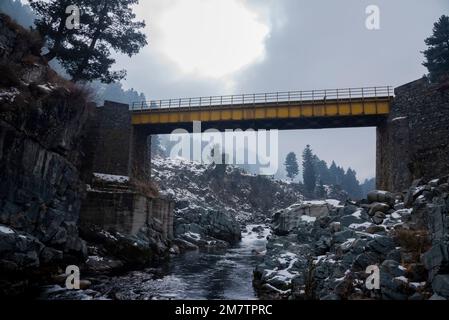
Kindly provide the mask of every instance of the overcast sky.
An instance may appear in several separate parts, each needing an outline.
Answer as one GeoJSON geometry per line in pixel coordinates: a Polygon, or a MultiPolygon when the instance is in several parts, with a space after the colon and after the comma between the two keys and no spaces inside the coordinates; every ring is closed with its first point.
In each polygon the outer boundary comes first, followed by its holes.
{"type": "MultiPolygon", "coordinates": [[[[443,14],[449,14],[449,0],[345,0],[341,1],[260,0],[141,0],[137,9],[138,17],[146,20],[149,45],[133,58],[122,57],[118,59],[118,67],[128,69],[128,76],[124,86],[144,92],[149,99],[156,99],[214,95],[234,93],[273,92],[279,91],[388,85],[397,86],[414,80],[426,73],[421,52],[425,48],[424,39],[431,34],[433,23],[443,14]],[[367,17],[365,10],[368,5],[377,5],[380,10],[380,30],[368,30],[364,24],[367,17]]],[[[356,170],[360,180],[375,176],[375,128],[355,129],[285,131],[280,134],[280,160],[290,151],[295,151],[299,156],[306,144],[311,144],[316,154],[326,161],[334,160],[345,167],[350,166],[356,170]]]]}

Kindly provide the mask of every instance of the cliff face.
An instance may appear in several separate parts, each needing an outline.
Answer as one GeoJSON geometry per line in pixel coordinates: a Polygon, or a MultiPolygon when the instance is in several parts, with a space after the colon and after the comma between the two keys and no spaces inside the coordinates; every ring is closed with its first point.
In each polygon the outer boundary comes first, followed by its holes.
{"type": "Polygon", "coordinates": [[[88,106],[85,92],[61,79],[49,68],[40,55],[41,43],[39,37],[14,24],[5,15],[0,15],[0,68],[2,76],[0,82],[0,268],[0,276],[11,280],[16,272],[20,272],[59,261],[85,256],[87,247],[78,236],[77,224],[84,186],[80,178],[80,166],[84,155],[79,151],[82,141],[83,128],[88,116],[88,106]]]}

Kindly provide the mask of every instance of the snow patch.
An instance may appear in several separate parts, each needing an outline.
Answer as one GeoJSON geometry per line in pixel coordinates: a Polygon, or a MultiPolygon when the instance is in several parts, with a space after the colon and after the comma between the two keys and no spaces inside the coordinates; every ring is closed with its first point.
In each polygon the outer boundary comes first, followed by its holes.
{"type": "Polygon", "coordinates": [[[316,217],[312,217],[307,215],[302,215],[301,217],[301,221],[308,223],[314,223],[316,221],[316,217]]]}
{"type": "Polygon", "coordinates": [[[11,228],[4,226],[0,225],[0,233],[7,234],[15,234],[15,233],[11,228]]]}
{"type": "Polygon", "coordinates": [[[129,178],[128,176],[110,175],[108,174],[94,173],[94,177],[100,180],[108,182],[125,183],[129,182],[129,178]]]}

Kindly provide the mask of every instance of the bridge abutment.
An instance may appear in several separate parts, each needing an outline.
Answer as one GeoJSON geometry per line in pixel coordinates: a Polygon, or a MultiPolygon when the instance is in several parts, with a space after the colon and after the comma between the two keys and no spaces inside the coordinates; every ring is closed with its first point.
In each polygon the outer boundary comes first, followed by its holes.
{"type": "Polygon", "coordinates": [[[93,172],[114,175],[128,176],[136,180],[145,181],[149,181],[151,164],[150,146],[151,142],[150,133],[147,127],[141,126],[133,126],[131,122],[131,112],[128,105],[109,101],[105,101],[104,106],[95,109],[91,117],[89,135],[90,154],[91,170],[93,172]]]}
{"type": "Polygon", "coordinates": [[[399,87],[395,91],[395,96],[388,119],[377,128],[377,188],[392,191],[401,191],[409,186],[413,180],[421,178],[430,179],[449,174],[449,90],[442,85],[430,85],[425,77],[399,87]]]}

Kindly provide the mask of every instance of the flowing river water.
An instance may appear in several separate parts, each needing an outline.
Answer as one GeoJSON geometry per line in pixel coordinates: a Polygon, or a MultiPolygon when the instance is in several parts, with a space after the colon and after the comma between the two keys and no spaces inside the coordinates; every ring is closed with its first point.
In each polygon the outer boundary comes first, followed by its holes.
{"type": "Polygon", "coordinates": [[[160,268],[141,271],[135,271],[119,277],[105,277],[95,280],[91,290],[72,292],[55,287],[47,288],[46,293],[40,298],[47,299],[97,299],[112,298],[129,300],[170,299],[205,300],[228,300],[232,299],[251,300],[257,299],[252,283],[254,267],[262,260],[262,255],[265,250],[269,231],[268,227],[263,227],[263,231],[255,230],[260,225],[248,225],[242,232],[242,239],[240,243],[222,252],[213,252],[195,251],[172,257],[168,263],[160,268]]]}

